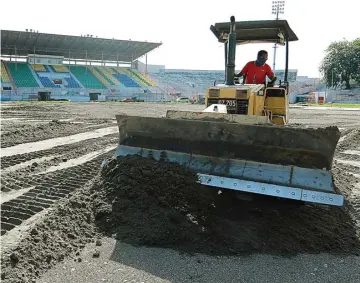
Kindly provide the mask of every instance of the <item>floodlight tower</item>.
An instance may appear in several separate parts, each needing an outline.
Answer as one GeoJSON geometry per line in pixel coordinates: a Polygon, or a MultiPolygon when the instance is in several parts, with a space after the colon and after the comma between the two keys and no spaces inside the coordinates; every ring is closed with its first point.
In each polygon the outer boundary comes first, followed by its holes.
{"type": "MultiPolygon", "coordinates": [[[[272,14],[275,15],[276,15],[276,20],[279,20],[279,14],[284,14],[284,10],[285,2],[284,0],[274,0],[276,1],[272,1],[272,14]]],[[[277,44],[274,44],[274,50],[273,67],[273,71],[275,71],[276,58],[276,54],[277,44]]]]}

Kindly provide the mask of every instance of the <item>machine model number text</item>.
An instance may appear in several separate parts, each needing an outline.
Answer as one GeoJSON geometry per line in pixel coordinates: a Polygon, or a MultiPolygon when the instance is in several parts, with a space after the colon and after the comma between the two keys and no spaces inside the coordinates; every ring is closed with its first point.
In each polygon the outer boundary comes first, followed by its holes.
{"type": "Polygon", "coordinates": [[[219,104],[225,104],[226,106],[235,107],[236,107],[236,100],[219,100],[219,104]]]}

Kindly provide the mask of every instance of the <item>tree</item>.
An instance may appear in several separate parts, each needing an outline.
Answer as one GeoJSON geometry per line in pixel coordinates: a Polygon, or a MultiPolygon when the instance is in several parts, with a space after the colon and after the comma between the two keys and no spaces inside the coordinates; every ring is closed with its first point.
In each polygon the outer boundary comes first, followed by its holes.
{"type": "Polygon", "coordinates": [[[358,38],[354,40],[354,61],[356,62],[357,66],[357,71],[353,79],[357,81],[360,85],[360,38],[358,38]]]}
{"type": "Polygon", "coordinates": [[[355,80],[360,81],[360,38],[353,41],[344,40],[331,43],[326,50],[326,54],[322,62],[320,67],[320,71],[324,76],[327,86],[333,86],[340,82],[345,82],[346,86],[346,90],[350,88],[350,80],[355,80]]]}

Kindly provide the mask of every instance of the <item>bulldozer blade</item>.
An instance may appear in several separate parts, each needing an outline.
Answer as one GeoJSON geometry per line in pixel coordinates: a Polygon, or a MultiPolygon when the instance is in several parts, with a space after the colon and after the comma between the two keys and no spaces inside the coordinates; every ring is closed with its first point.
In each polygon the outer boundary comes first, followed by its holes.
{"type": "Polygon", "coordinates": [[[340,136],[339,129],[332,127],[325,129],[298,129],[258,125],[249,125],[209,121],[178,119],[154,118],[116,115],[119,128],[119,145],[116,151],[116,156],[138,155],[145,157],[151,156],[155,159],[178,163],[191,169],[198,174],[200,183],[209,186],[268,195],[332,205],[343,205],[343,196],[335,193],[330,170],[335,147],[340,136]]]}
{"type": "Polygon", "coordinates": [[[150,157],[159,161],[170,162],[174,162],[192,170],[197,173],[201,184],[214,187],[234,190],[244,192],[260,194],[296,200],[338,206],[342,206],[344,202],[344,197],[336,193],[333,186],[331,172],[318,169],[310,169],[293,166],[286,166],[241,160],[218,158],[171,151],[157,150],[121,145],[119,145],[115,152],[115,156],[120,156],[137,155],[146,158],[150,157]]]}
{"type": "Polygon", "coordinates": [[[337,143],[340,137],[340,132],[337,127],[333,127],[314,129],[304,129],[263,125],[255,125],[209,121],[177,119],[116,115],[119,131],[119,144],[143,148],[174,151],[207,156],[249,160],[267,163],[285,165],[291,165],[308,168],[331,169],[333,157],[337,143]]]}
{"type": "Polygon", "coordinates": [[[195,120],[208,121],[223,122],[232,123],[260,125],[263,124],[272,125],[272,124],[268,116],[242,115],[212,112],[205,112],[185,111],[171,110],[167,110],[166,118],[173,119],[180,119],[195,120]]]}

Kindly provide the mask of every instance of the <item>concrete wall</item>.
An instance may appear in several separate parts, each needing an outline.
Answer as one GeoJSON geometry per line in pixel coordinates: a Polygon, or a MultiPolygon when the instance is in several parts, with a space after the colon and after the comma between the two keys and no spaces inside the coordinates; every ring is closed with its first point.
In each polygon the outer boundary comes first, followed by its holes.
{"type": "Polygon", "coordinates": [[[348,103],[355,104],[360,103],[360,88],[356,89],[344,90],[339,89],[337,90],[327,90],[327,102],[342,103],[348,103]]]}

